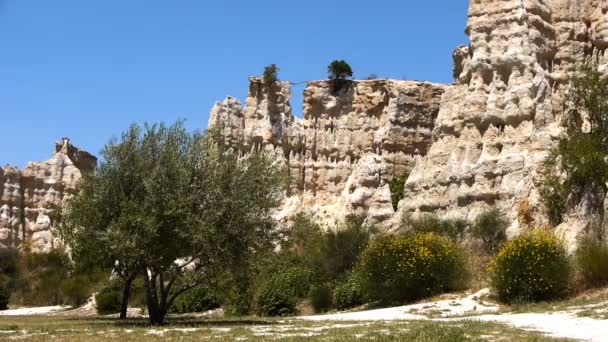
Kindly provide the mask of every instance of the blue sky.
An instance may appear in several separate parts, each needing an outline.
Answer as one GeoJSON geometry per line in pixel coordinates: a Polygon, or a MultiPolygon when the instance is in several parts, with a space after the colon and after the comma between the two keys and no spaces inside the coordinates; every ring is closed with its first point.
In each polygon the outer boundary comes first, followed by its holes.
{"type": "MultiPolygon", "coordinates": [[[[468,43],[464,31],[468,0],[437,0],[415,1],[393,0],[309,0],[305,1],[237,0],[0,0],[0,164],[23,166],[28,160],[43,160],[49,157],[55,140],[63,136],[69,136],[74,144],[96,154],[111,137],[118,135],[133,122],[172,122],[182,117],[192,129],[206,128],[209,111],[214,102],[229,95],[244,99],[250,75],[260,74],[265,65],[275,63],[281,68],[279,78],[296,82],[326,78],[326,65],[333,59],[346,59],[359,79],[373,72],[381,77],[451,82],[452,52],[455,46],[468,43]]],[[[295,114],[300,115],[302,86],[295,86],[292,102],[295,114]]]]}

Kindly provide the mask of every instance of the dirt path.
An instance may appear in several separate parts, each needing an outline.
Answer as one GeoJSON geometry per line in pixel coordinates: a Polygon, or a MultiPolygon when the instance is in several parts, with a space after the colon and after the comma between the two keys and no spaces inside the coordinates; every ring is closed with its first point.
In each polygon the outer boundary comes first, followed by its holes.
{"type": "Polygon", "coordinates": [[[481,299],[489,291],[485,289],[470,296],[397,307],[363,311],[298,317],[303,320],[320,321],[380,321],[403,320],[424,320],[443,321],[466,320],[477,320],[503,323],[519,329],[542,332],[549,336],[588,341],[608,341],[608,320],[588,317],[579,317],[580,313],[591,310],[599,314],[608,314],[608,302],[584,306],[570,307],[560,311],[552,312],[526,313],[500,313],[497,305],[485,302],[481,299]]]}

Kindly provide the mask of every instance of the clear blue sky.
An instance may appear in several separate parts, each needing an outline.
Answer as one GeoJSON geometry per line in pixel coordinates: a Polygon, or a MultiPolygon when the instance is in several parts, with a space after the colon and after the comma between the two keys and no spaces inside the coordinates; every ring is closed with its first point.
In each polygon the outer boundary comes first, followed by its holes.
{"type": "MultiPolygon", "coordinates": [[[[214,102],[229,95],[245,99],[249,75],[260,74],[265,65],[276,63],[281,69],[279,78],[296,81],[326,78],[326,65],[333,59],[346,59],[359,79],[373,73],[383,77],[452,82],[452,51],[458,45],[468,43],[464,33],[468,0],[437,0],[415,1],[393,0],[310,0],[304,1],[230,0],[0,0],[0,164],[10,163],[21,167],[29,160],[44,160],[50,156],[53,141],[63,136],[70,136],[74,144],[96,154],[111,137],[117,135],[133,122],[172,122],[178,118],[185,118],[189,128],[206,128],[209,111],[214,102]]],[[[293,106],[295,114],[300,115],[302,86],[294,88],[293,106]]]]}

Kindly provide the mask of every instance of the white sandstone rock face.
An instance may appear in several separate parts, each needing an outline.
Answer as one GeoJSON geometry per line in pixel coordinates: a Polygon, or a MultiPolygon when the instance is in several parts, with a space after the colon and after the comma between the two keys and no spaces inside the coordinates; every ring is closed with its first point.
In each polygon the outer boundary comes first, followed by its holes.
{"type": "MultiPolygon", "coordinates": [[[[481,211],[490,206],[498,206],[509,214],[515,234],[525,226],[547,224],[537,187],[542,179],[542,162],[550,149],[564,132],[561,121],[567,101],[564,95],[568,80],[577,65],[592,57],[605,64],[604,50],[608,45],[608,23],[605,5],[600,1],[551,0],[471,0],[467,30],[470,37],[470,46],[458,48],[454,54],[455,76],[457,83],[449,88],[444,95],[433,133],[433,142],[428,154],[417,163],[406,185],[405,198],[399,205],[403,211],[416,213],[432,212],[472,219],[481,211]],[[520,223],[519,210],[524,202],[532,214],[532,222],[520,223]]],[[[567,224],[579,232],[586,213],[570,214],[575,221],[567,224]]]]}
{"type": "Polygon", "coordinates": [[[58,246],[58,240],[54,233],[54,227],[50,215],[53,209],[63,206],[68,198],[75,193],[83,172],[93,171],[96,164],[96,158],[84,151],[78,149],[70,144],[69,139],[65,138],[56,144],[55,152],[49,160],[39,163],[30,161],[22,171],[8,165],[0,169],[0,186],[3,194],[0,200],[0,247],[22,247],[27,245],[32,252],[46,252],[53,248],[58,246]]]}
{"type": "MultiPolygon", "coordinates": [[[[341,221],[348,215],[355,214],[366,216],[370,223],[382,224],[394,214],[387,183],[391,178],[412,169],[417,158],[426,154],[430,146],[432,130],[445,86],[420,82],[384,80],[373,80],[346,82],[341,89],[336,89],[330,81],[310,81],[304,91],[304,119],[292,117],[289,101],[291,85],[287,82],[278,82],[270,86],[265,84],[259,78],[252,78],[245,106],[242,110],[238,101],[230,98],[216,104],[211,112],[209,126],[219,128],[227,141],[246,151],[265,149],[272,152],[289,166],[291,180],[289,195],[296,198],[285,203],[300,203],[300,206],[287,205],[296,210],[309,209],[328,225],[341,221]]],[[[282,217],[290,216],[283,212],[282,217]]]]}
{"type": "MultiPolygon", "coordinates": [[[[513,235],[528,227],[548,224],[538,188],[542,178],[542,162],[564,132],[562,117],[569,105],[566,94],[570,77],[579,63],[595,59],[604,69],[608,64],[608,2],[597,0],[470,0],[466,30],[471,42],[454,50],[454,84],[446,85],[390,80],[354,81],[336,92],[329,81],[309,82],[304,92],[304,119],[293,119],[289,102],[289,83],[283,82],[270,87],[253,78],[244,110],[230,98],[215,106],[210,124],[220,123],[228,141],[244,141],[247,149],[260,148],[273,151],[289,165],[292,181],[290,195],[298,197],[299,206],[310,209],[326,220],[339,220],[352,213],[365,214],[370,222],[388,226],[396,224],[403,213],[415,215],[428,212],[455,217],[471,219],[490,206],[497,206],[507,213],[512,223],[508,232],[513,235]],[[396,213],[389,213],[390,194],[386,185],[391,178],[411,169],[402,201],[396,213]]],[[[581,232],[589,223],[583,204],[567,215],[567,222],[581,232]]]]}

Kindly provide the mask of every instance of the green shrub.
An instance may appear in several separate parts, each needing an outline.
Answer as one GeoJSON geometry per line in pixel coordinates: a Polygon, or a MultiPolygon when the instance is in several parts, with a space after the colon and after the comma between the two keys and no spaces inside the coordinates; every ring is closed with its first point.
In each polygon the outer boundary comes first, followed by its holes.
{"type": "Polygon", "coordinates": [[[104,287],[95,295],[96,307],[97,313],[101,315],[112,314],[120,312],[121,308],[122,299],[122,295],[121,290],[117,282],[108,285],[104,287]]]}
{"type": "Polygon", "coordinates": [[[608,245],[606,242],[591,236],[585,236],[580,242],[575,254],[575,259],[582,285],[586,287],[603,287],[608,285],[608,245]]]}
{"type": "Polygon", "coordinates": [[[209,288],[203,287],[197,287],[176,298],[170,310],[170,312],[179,314],[208,311],[219,307],[220,305],[218,298],[209,288]]]}
{"type": "Polygon", "coordinates": [[[94,292],[96,287],[108,277],[108,273],[104,272],[92,272],[84,275],[82,272],[72,274],[61,282],[61,291],[63,295],[65,303],[75,307],[78,307],[86,303],[87,301],[94,292]]]}
{"type": "Polygon", "coordinates": [[[389,186],[391,194],[391,199],[394,211],[397,211],[398,203],[403,199],[404,195],[405,183],[410,174],[408,173],[401,174],[403,175],[393,177],[393,179],[389,182],[389,186]]]}
{"type": "Polygon", "coordinates": [[[572,77],[569,98],[573,106],[567,106],[571,109],[563,114],[563,121],[567,124],[568,135],[560,139],[558,146],[554,147],[551,151],[545,162],[543,173],[545,177],[540,188],[540,194],[546,207],[551,223],[555,225],[561,223],[564,214],[569,207],[575,206],[583,199],[590,212],[588,216],[602,219],[604,200],[608,189],[606,185],[608,181],[608,146],[606,137],[608,136],[608,78],[604,71],[600,69],[598,63],[583,64],[572,77]]]}
{"type": "Polygon", "coordinates": [[[356,216],[349,216],[344,224],[336,229],[325,232],[307,215],[300,214],[295,217],[294,223],[282,246],[283,250],[292,252],[295,258],[294,262],[299,263],[312,272],[317,284],[331,282],[344,273],[350,271],[357,262],[358,258],[370,239],[370,234],[373,230],[363,226],[364,218],[356,216]]]}
{"type": "Polygon", "coordinates": [[[10,296],[10,294],[7,288],[1,285],[0,286],[0,310],[6,310],[8,307],[10,296]]]}
{"type": "Polygon", "coordinates": [[[445,236],[455,241],[460,242],[465,238],[468,227],[468,222],[461,219],[439,219],[436,215],[426,214],[405,224],[410,224],[410,230],[415,233],[435,233],[439,235],[445,236]]]}
{"type": "Polygon", "coordinates": [[[464,251],[453,241],[445,237],[432,233],[418,233],[420,234],[402,236],[396,235],[384,235],[373,240],[362,255],[357,270],[361,283],[362,292],[368,299],[391,303],[415,300],[446,291],[462,289],[468,277],[467,263],[464,251]]]}
{"type": "Polygon", "coordinates": [[[328,311],[332,306],[332,291],[330,287],[326,285],[316,285],[311,287],[309,295],[310,300],[315,312],[319,313],[328,311]]]}
{"type": "Polygon", "coordinates": [[[551,232],[545,230],[537,229],[523,234],[506,243],[492,260],[489,269],[491,273],[491,283],[501,301],[509,303],[515,301],[534,301],[549,300],[562,297],[567,293],[571,277],[571,271],[567,252],[561,241],[551,232]]]}
{"type": "Polygon", "coordinates": [[[328,67],[328,76],[330,80],[344,80],[353,76],[353,72],[351,67],[346,61],[342,60],[333,60],[328,67]]]}
{"type": "Polygon", "coordinates": [[[343,310],[358,306],[364,303],[360,285],[359,280],[354,274],[348,274],[339,281],[335,285],[333,293],[333,303],[336,309],[343,310]]]}
{"type": "Polygon", "coordinates": [[[311,273],[302,267],[294,266],[289,268],[279,269],[273,273],[269,273],[265,272],[260,275],[260,279],[257,286],[254,300],[257,314],[263,316],[282,316],[291,315],[296,313],[296,306],[299,300],[307,295],[310,289],[311,283],[311,273]]]}
{"type": "Polygon", "coordinates": [[[476,219],[470,230],[472,237],[479,240],[482,244],[482,247],[485,253],[491,255],[495,254],[498,250],[501,244],[505,242],[507,238],[506,231],[508,223],[501,211],[497,208],[492,208],[480,214],[476,219]]]}
{"type": "Polygon", "coordinates": [[[333,281],[352,269],[358,261],[361,254],[367,245],[370,239],[370,230],[363,225],[363,217],[351,216],[347,218],[346,223],[335,231],[329,231],[325,233],[321,244],[321,252],[318,259],[315,264],[310,265],[311,269],[324,270],[321,280],[329,282],[333,281]]]}
{"type": "Polygon", "coordinates": [[[69,273],[72,265],[66,253],[62,250],[55,249],[47,253],[27,253],[20,256],[18,263],[19,283],[14,294],[17,300],[21,305],[36,306],[40,306],[59,305],[64,304],[66,300],[61,286],[64,281],[69,278],[69,273]]]}
{"type": "Polygon", "coordinates": [[[274,83],[278,81],[278,73],[279,69],[276,64],[272,64],[270,65],[265,67],[263,75],[263,81],[264,83],[269,85],[274,83]]]}

